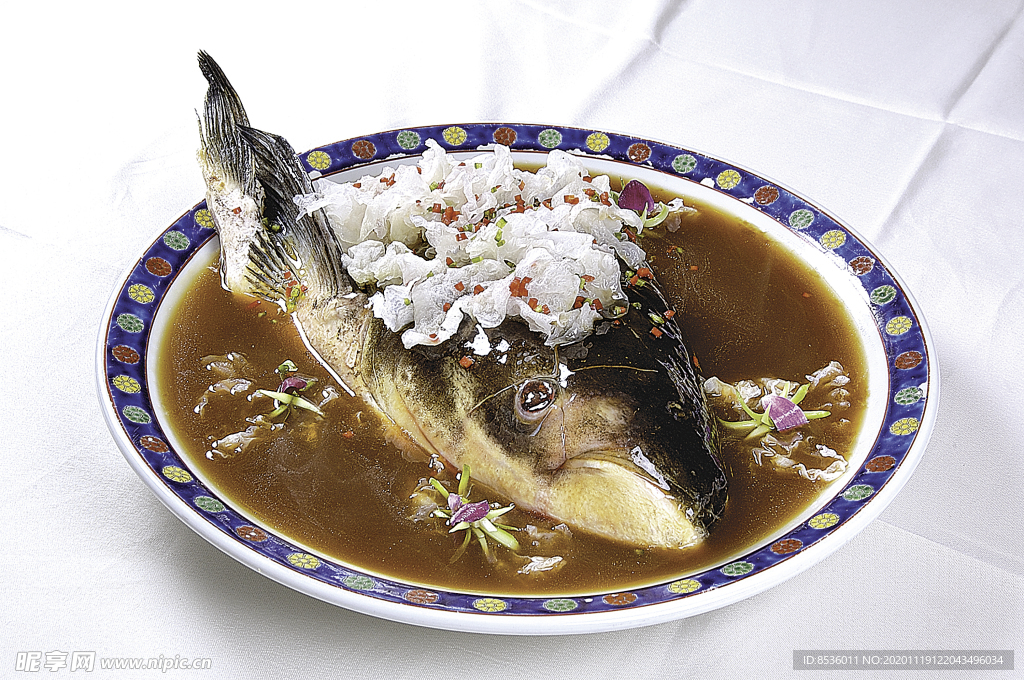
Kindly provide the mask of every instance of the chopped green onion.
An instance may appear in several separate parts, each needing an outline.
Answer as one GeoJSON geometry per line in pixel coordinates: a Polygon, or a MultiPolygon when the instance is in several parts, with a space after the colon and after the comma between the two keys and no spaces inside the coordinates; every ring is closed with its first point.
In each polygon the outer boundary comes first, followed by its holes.
{"type": "Polygon", "coordinates": [[[668,206],[662,203],[659,204],[661,208],[658,214],[651,217],[644,217],[643,222],[643,228],[652,228],[663,222],[668,216],[670,212],[668,206]]]}

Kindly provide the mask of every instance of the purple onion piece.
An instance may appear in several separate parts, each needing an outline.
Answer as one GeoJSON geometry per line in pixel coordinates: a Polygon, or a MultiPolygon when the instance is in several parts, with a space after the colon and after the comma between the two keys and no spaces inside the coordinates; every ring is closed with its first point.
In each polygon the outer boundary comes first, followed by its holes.
{"type": "Polygon", "coordinates": [[[802,410],[788,398],[777,395],[767,395],[761,401],[762,406],[766,409],[777,430],[781,432],[805,425],[809,422],[802,410]]]}
{"type": "Polygon", "coordinates": [[[473,522],[484,518],[490,510],[490,504],[485,500],[475,503],[469,503],[461,505],[458,509],[454,511],[448,523],[454,525],[464,521],[467,522],[473,522]]]}
{"type": "Polygon", "coordinates": [[[448,506],[450,510],[454,512],[464,505],[464,504],[459,494],[455,493],[450,493],[447,499],[448,506]]]}
{"type": "Polygon", "coordinates": [[[307,380],[297,376],[292,376],[284,379],[278,389],[278,391],[290,394],[294,394],[295,392],[304,390],[308,384],[307,380]]]}
{"type": "Polygon", "coordinates": [[[649,190],[644,184],[637,180],[632,180],[628,182],[619,195],[618,202],[620,208],[634,210],[641,214],[646,207],[648,215],[655,212],[656,205],[649,190]]]}

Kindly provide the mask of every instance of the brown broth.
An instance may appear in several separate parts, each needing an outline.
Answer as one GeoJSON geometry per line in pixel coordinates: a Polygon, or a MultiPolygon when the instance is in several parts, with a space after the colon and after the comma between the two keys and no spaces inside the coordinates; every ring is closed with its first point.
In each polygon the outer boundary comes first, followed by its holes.
{"type": "MultiPolygon", "coordinates": [[[[453,567],[448,563],[463,537],[448,535],[440,519],[412,520],[411,493],[432,472],[423,461],[408,461],[388,439],[372,409],[345,395],[325,406],[326,421],[301,412],[291,415],[288,425],[266,443],[230,458],[206,455],[212,441],[244,428],[244,417],[271,410],[269,398],[252,404],[241,397],[215,402],[218,421],[198,417],[193,408],[213,381],[200,361],[204,355],[245,354],[254,388],[277,389],[276,367],[286,358],[327,386],[334,382],[305,348],[289,318],[267,305],[222,290],[214,261],[204,269],[179,306],[163,345],[159,384],[164,402],[171,405],[170,426],[186,449],[180,453],[220,495],[267,528],[324,555],[372,573],[434,588],[498,594],[583,594],[632,588],[711,568],[767,540],[814,502],[828,485],[804,480],[791,471],[756,465],[749,446],[728,439],[722,453],[730,486],[725,514],[702,544],[685,550],[638,549],[579,533],[535,545],[519,532],[524,555],[561,555],[565,561],[557,570],[526,576],[516,573],[523,562],[509,556],[489,565],[474,544],[453,567]]],[[[853,423],[817,421],[819,441],[843,453],[852,449],[866,397],[867,378],[863,350],[853,324],[832,291],[815,272],[750,225],[699,203],[699,214],[685,219],[677,232],[648,236],[642,242],[705,374],[728,382],[765,377],[798,380],[835,359],[849,372],[852,409],[842,414],[853,423]]],[[[508,525],[550,528],[553,522],[517,509],[502,518],[508,525]]],[[[495,493],[477,489],[472,498],[507,502],[495,493]]]]}

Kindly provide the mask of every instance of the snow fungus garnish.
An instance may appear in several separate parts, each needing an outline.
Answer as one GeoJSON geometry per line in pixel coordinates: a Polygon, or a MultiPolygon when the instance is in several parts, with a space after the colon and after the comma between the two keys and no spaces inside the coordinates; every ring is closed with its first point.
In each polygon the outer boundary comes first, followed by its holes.
{"type": "Polygon", "coordinates": [[[860,501],[866,499],[874,493],[874,489],[872,486],[864,484],[860,484],[849,487],[842,495],[843,498],[849,501],[860,501]]]}
{"type": "Polygon", "coordinates": [[[918,430],[920,423],[917,418],[909,417],[898,420],[891,425],[889,429],[892,434],[902,436],[912,434],[918,430]]]}
{"type": "Polygon", "coordinates": [[[564,612],[571,611],[577,608],[578,604],[575,600],[567,598],[558,598],[545,601],[543,605],[544,609],[554,612],[564,612]]]}
{"type": "Polygon", "coordinates": [[[172,481],[179,483],[188,483],[192,481],[193,477],[189,472],[178,466],[169,465],[162,468],[161,472],[163,476],[172,481]]]}
{"type": "Polygon", "coordinates": [[[830,230],[821,235],[819,240],[823,247],[830,250],[840,247],[846,242],[846,233],[840,230],[836,229],[834,230],[830,230]]]}
{"type": "Polygon", "coordinates": [[[701,583],[694,579],[683,579],[672,582],[668,586],[668,590],[673,593],[678,594],[686,594],[694,592],[701,588],[701,583]]]}
{"type": "Polygon", "coordinates": [[[539,143],[546,148],[551,149],[558,147],[562,141],[562,136],[559,131],[551,128],[548,128],[539,133],[538,138],[539,143]]]}
{"type": "Polygon", "coordinates": [[[735,170],[730,169],[722,172],[716,177],[716,182],[721,189],[728,190],[737,186],[741,181],[741,175],[735,170]]]}
{"type": "Polygon", "coordinates": [[[488,538],[512,551],[519,550],[519,542],[508,532],[519,531],[517,527],[498,523],[493,521],[513,509],[513,505],[501,507],[496,504],[492,507],[488,501],[469,502],[471,470],[468,464],[463,466],[457,492],[449,492],[436,478],[430,478],[429,484],[443,496],[447,507],[439,506],[432,512],[432,516],[446,520],[445,524],[451,527],[448,533],[465,532],[463,542],[450,560],[452,564],[461,557],[470,543],[471,539],[475,537],[488,561],[495,560],[488,543],[488,538]]]}
{"type": "Polygon", "coordinates": [[[141,319],[133,314],[123,313],[118,316],[116,320],[117,325],[123,330],[130,333],[140,333],[144,329],[144,325],[141,319]]]}
{"type": "Polygon", "coordinates": [[[163,242],[169,247],[177,251],[184,251],[189,247],[190,241],[186,235],[178,231],[169,231],[163,237],[163,242]]]}
{"type": "Polygon", "coordinates": [[[898,316],[891,319],[886,323],[885,328],[886,333],[893,336],[903,335],[910,330],[912,326],[912,322],[910,318],[905,316],[898,316]]]}
{"type": "MultiPolygon", "coordinates": [[[[344,250],[343,263],[358,285],[367,287],[374,315],[401,336],[404,346],[437,345],[450,340],[462,319],[486,316],[489,329],[508,316],[523,318],[533,331],[546,334],[548,346],[573,342],[593,332],[606,307],[612,315],[624,298],[617,260],[639,271],[646,255],[639,242],[641,232],[676,213],[692,212],[678,198],[666,204],[650,201],[634,209],[625,207],[628,192],[616,193],[607,175],[590,176],[578,156],[555,149],[549,160],[565,178],[553,186],[541,174],[514,168],[509,148],[502,145],[472,159],[451,157],[443,144],[427,138],[427,149],[418,166],[383,172],[371,186],[421,198],[419,212],[409,218],[419,231],[406,229],[404,218],[391,220],[373,239],[365,239],[355,220],[339,217],[344,250]],[[544,229],[551,237],[538,240],[538,248],[525,248],[526,235],[544,229]],[[379,281],[375,277],[402,259],[401,276],[379,281]],[[485,209],[485,193],[495,203],[485,209]],[[535,282],[527,295],[527,281],[535,282]]],[[[301,201],[305,210],[326,201],[328,211],[345,208],[369,187],[365,180],[348,185],[353,191],[338,191],[339,185],[322,179],[323,196],[311,202],[301,201]]],[[[472,357],[464,358],[463,367],[472,366],[472,357]]]]}
{"type": "Polygon", "coordinates": [[[199,210],[195,213],[194,220],[197,225],[203,228],[209,229],[213,229],[215,225],[211,212],[207,209],[204,208],[199,210]]]}
{"type": "Polygon", "coordinates": [[[194,498],[194,504],[201,509],[210,513],[217,513],[222,512],[225,508],[224,504],[218,500],[209,496],[198,496],[194,498]]]}
{"type": "Polygon", "coordinates": [[[893,286],[889,285],[885,285],[875,288],[870,294],[870,298],[871,302],[877,305],[883,305],[895,299],[897,292],[893,286]]]}
{"type": "Polygon", "coordinates": [[[141,391],[141,387],[138,381],[130,376],[122,375],[118,375],[113,378],[112,383],[119,390],[128,394],[136,394],[141,391]]]}
{"type": "Polygon", "coordinates": [[[129,289],[128,294],[131,299],[142,304],[147,304],[151,302],[155,299],[155,294],[149,287],[142,284],[133,284],[129,289]]]}
{"type": "Polygon", "coordinates": [[[924,389],[915,386],[902,389],[894,396],[894,402],[904,406],[916,403],[925,397],[924,389]]]}
{"type": "Polygon", "coordinates": [[[320,559],[310,554],[296,552],[288,555],[287,558],[288,562],[294,566],[300,568],[313,570],[320,566],[320,559]]]}
{"type": "Polygon", "coordinates": [[[738,561],[727,565],[720,570],[724,574],[728,576],[738,576],[745,575],[754,569],[753,564],[745,561],[738,561]]]}
{"type": "Polygon", "coordinates": [[[504,611],[508,606],[506,602],[500,599],[494,598],[477,598],[472,604],[474,608],[482,612],[493,613],[504,611]]]}
{"type": "Polygon", "coordinates": [[[135,406],[127,406],[121,411],[125,418],[132,422],[139,424],[147,424],[151,422],[152,418],[146,411],[139,407],[135,406]]]}
{"type": "Polygon", "coordinates": [[[674,171],[681,174],[686,174],[695,169],[697,162],[695,157],[689,154],[680,154],[674,158],[671,165],[674,171]]]}
{"type": "Polygon", "coordinates": [[[586,147],[597,154],[605,150],[610,144],[610,139],[604,132],[592,132],[586,139],[586,147]]]}
{"type": "Polygon", "coordinates": [[[320,171],[325,170],[330,166],[331,162],[330,156],[325,152],[320,150],[316,150],[309,153],[306,158],[307,161],[312,168],[320,171]]]}
{"type": "Polygon", "coordinates": [[[403,130],[396,135],[396,140],[401,149],[410,150],[417,148],[421,143],[421,137],[417,132],[410,130],[403,130]]]}
{"type": "Polygon", "coordinates": [[[807,209],[798,209],[790,214],[789,219],[789,225],[793,228],[798,230],[806,228],[812,224],[815,218],[813,212],[807,209]]]}
{"type": "Polygon", "coordinates": [[[821,530],[835,526],[839,520],[839,516],[834,513],[822,513],[813,517],[809,520],[808,525],[812,528],[821,530]]]}
{"type": "Polygon", "coordinates": [[[463,128],[456,126],[452,126],[445,129],[442,134],[443,139],[451,146],[458,146],[464,144],[467,138],[467,133],[463,128]]]}
{"type": "Polygon", "coordinates": [[[371,160],[376,154],[376,148],[374,144],[368,140],[356,140],[351,147],[353,155],[362,160],[371,160]]]}
{"type": "Polygon", "coordinates": [[[347,577],[343,581],[344,585],[355,590],[372,590],[376,584],[371,578],[361,575],[355,575],[347,577]]]}

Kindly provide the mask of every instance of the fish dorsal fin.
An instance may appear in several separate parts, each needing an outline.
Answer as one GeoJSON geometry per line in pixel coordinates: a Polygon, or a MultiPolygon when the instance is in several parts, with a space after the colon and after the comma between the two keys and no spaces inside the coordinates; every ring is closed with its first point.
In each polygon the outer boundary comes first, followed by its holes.
{"type": "Polygon", "coordinates": [[[286,250],[291,251],[300,264],[304,284],[326,296],[350,292],[351,286],[341,260],[342,251],[323,211],[318,209],[311,214],[303,214],[293,200],[296,195],[314,193],[313,188],[292,147],[283,137],[245,126],[239,125],[238,131],[244,143],[251,149],[255,159],[256,180],[264,190],[264,216],[277,239],[282,240],[286,250]]]}
{"type": "Polygon", "coordinates": [[[208,84],[203,113],[200,122],[200,135],[202,151],[208,158],[215,158],[218,165],[229,177],[223,178],[239,186],[248,195],[256,195],[256,180],[254,158],[250,147],[242,142],[239,126],[249,126],[248,117],[237,93],[218,64],[204,51],[199,51],[198,58],[200,69],[208,84]]]}

